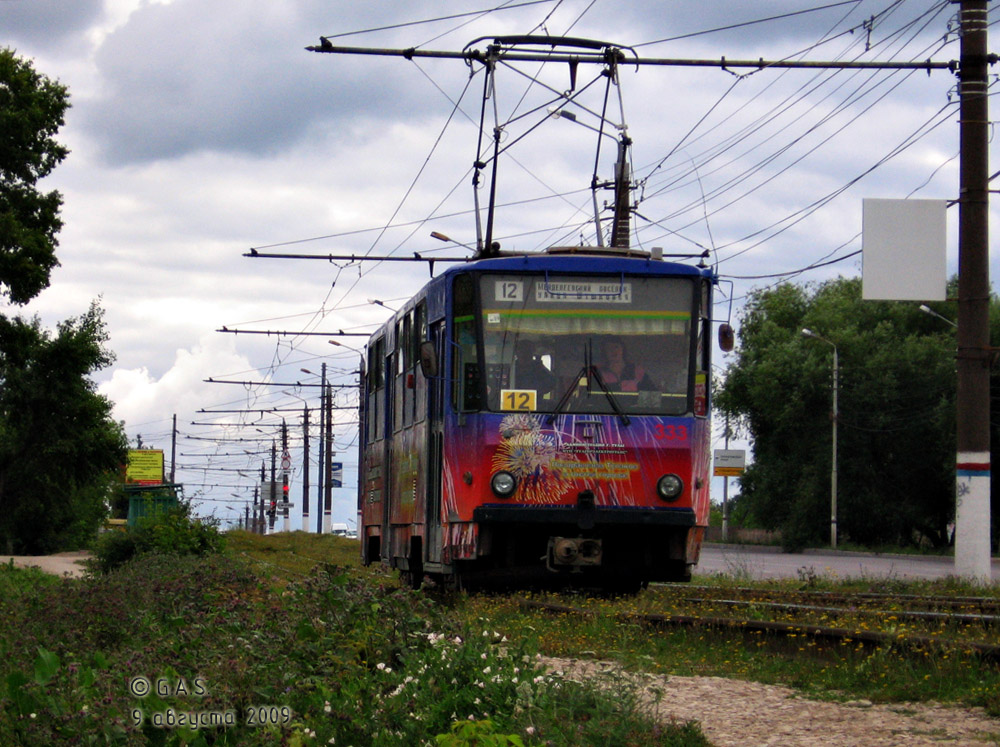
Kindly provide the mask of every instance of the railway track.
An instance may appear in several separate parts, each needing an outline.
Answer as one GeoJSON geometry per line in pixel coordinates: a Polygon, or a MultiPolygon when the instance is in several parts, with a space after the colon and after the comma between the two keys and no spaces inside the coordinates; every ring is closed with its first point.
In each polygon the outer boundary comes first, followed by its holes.
{"type": "MultiPolygon", "coordinates": [[[[807,590],[757,589],[746,587],[724,589],[727,596],[752,599],[807,600],[819,603],[863,606],[877,603],[892,604],[903,607],[920,606],[936,611],[943,610],[976,610],[983,614],[990,613],[1000,614],[1000,599],[993,597],[949,596],[861,592],[850,593],[807,590]]],[[[710,597],[720,591],[720,587],[677,584],[656,584],[654,590],[672,590],[676,592],[710,597]]]]}
{"type": "Polygon", "coordinates": [[[681,585],[668,585],[652,589],[638,599],[622,603],[618,611],[527,599],[518,600],[523,609],[550,613],[588,616],[608,613],[624,623],[636,624],[655,629],[700,628],[732,633],[762,635],[776,639],[806,638],[820,645],[841,645],[847,643],[868,647],[890,647],[902,653],[953,652],[971,656],[992,664],[1000,663],[1000,637],[996,632],[1000,619],[997,599],[986,597],[939,597],[867,593],[861,594],[830,594],[822,592],[696,587],[681,585]]]}

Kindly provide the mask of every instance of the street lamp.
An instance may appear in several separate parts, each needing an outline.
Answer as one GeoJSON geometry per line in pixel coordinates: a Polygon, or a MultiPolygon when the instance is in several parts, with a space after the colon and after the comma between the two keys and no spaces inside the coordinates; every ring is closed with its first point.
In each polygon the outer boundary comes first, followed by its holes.
{"type": "Polygon", "coordinates": [[[802,329],[801,333],[803,336],[819,340],[833,347],[832,372],[832,454],[831,477],[831,506],[830,537],[831,547],[836,550],[837,544],[837,449],[838,441],[837,435],[838,415],[838,350],[834,343],[808,329],[802,329]]]}
{"type": "Polygon", "coordinates": [[[920,304],[919,310],[927,314],[935,317],[956,328],[959,325],[935,311],[925,304],[920,304]]]}

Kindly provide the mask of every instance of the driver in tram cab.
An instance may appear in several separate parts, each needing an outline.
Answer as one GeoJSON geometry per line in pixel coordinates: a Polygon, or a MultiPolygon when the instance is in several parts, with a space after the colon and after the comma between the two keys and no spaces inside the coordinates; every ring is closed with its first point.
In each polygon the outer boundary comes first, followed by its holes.
{"type": "Polygon", "coordinates": [[[550,394],[555,384],[555,376],[543,363],[535,342],[527,339],[519,339],[515,347],[515,384],[518,389],[524,389],[535,390],[540,397],[550,394]]]}
{"type": "Polygon", "coordinates": [[[612,390],[624,392],[650,391],[656,387],[641,365],[630,361],[627,356],[624,342],[617,336],[604,341],[601,348],[602,357],[596,369],[607,387],[612,390]]]}

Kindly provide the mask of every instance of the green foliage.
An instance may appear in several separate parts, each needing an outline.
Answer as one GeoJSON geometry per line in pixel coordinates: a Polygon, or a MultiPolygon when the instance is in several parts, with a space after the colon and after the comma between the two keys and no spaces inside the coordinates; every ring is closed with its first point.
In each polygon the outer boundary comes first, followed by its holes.
{"type": "Polygon", "coordinates": [[[183,504],[163,513],[140,519],[134,527],[123,532],[115,531],[103,533],[94,546],[92,568],[100,573],[108,573],[138,556],[146,554],[158,554],[202,556],[222,551],[226,538],[219,532],[216,520],[194,517],[189,504],[183,504]]]}
{"type": "Polygon", "coordinates": [[[917,304],[861,301],[859,279],[839,279],[816,286],[782,285],[752,294],[741,317],[741,346],[714,403],[737,421],[743,433],[753,441],[754,461],[745,472],[734,512],[751,525],[781,530],[784,544],[791,549],[826,542],[829,535],[831,455],[831,346],[800,334],[807,327],[836,345],[839,354],[838,523],[841,536],[865,546],[924,543],[938,547],[949,544],[948,524],[954,516],[955,402],[954,329],[918,310],[917,304]]]}
{"type": "Polygon", "coordinates": [[[440,734],[435,737],[436,743],[445,747],[503,747],[507,745],[514,745],[518,747],[523,747],[524,741],[517,735],[505,735],[497,734],[493,722],[487,719],[482,721],[456,721],[447,734],[440,734]]]}
{"type": "Polygon", "coordinates": [[[112,363],[113,356],[106,348],[107,336],[102,310],[95,302],[85,315],[60,323],[54,336],[42,328],[38,320],[8,319],[0,315],[0,549],[10,543],[17,554],[41,554],[84,546],[92,538],[105,515],[105,507],[127,453],[127,442],[122,426],[111,418],[112,403],[98,392],[90,375],[112,363]]]}
{"type": "Polygon", "coordinates": [[[541,672],[532,648],[508,639],[481,620],[469,623],[423,594],[375,580],[368,572],[321,565],[292,583],[259,576],[248,563],[224,554],[185,556],[143,554],[113,573],[43,584],[41,575],[0,567],[0,593],[0,609],[0,744],[186,744],[269,745],[340,744],[405,746],[435,742],[435,734],[455,738],[461,744],[585,744],[704,744],[668,740],[677,730],[658,725],[636,709],[636,698],[620,687],[612,693],[541,672]],[[212,729],[164,728],[155,720],[172,713],[232,713],[233,724],[212,729]]]}
{"type": "Polygon", "coordinates": [[[0,48],[0,130],[3,134],[0,144],[0,294],[16,304],[25,304],[48,285],[51,269],[59,264],[55,255],[56,235],[62,224],[59,215],[62,199],[58,192],[42,193],[36,189],[37,182],[51,172],[69,151],[54,140],[54,136],[64,121],[64,114],[69,105],[67,88],[34,71],[30,61],[17,57],[10,48],[0,48]]]}

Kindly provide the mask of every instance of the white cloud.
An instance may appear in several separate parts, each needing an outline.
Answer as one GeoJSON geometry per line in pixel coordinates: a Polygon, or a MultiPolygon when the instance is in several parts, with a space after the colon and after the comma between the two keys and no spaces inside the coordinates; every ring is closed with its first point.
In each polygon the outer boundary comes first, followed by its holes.
{"type": "MultiPolygon", "coordinates": [[[[355,361],[328,357],[332,349],[323,338],[216,334],[215,328],[304,331],[370,328],[387,313],[365,301],[407,298],[428,279],[426,267],[243,258],[251,245],[281,252],[356,254],[438,250],[458,254],[427,236],[434,229],[465,243],[475,243],[469,168],[475,160],[482,76],[478,73],[447,130],[445,124],[470,74],[463,62],[314,54],[303,50],[320,36],[469,11],[459,2],[388,2],[221,0],[210,5],[192,0],[9,0],[0,3],[0,23],[15,49],[70,87],[74,105],[59,136],[73,151],[46,184],[64,193],[64,224],[52,286],[26,309],[50,324],[82,312],[100,295],[118,364],[98,378],[131,432],[166,434],[172,413],[183,423],[218,402],[294,404],[278,390],[201,384],[205,377],[303,382],[325,359],[345,382],[355,361]],[[365,230],[429,218],[428,222],[386,230],[365,230]]],[[[770,238],[720,267],[726,275],[757,275],[802,269],[858,233],[862,196],[917,197],[956,198],[956,163],[944,165],[957,149],[957,116],[851,190],[779,234],[788,218],[862,173],[946,103],[955,79],[947,72],[913,74],[897,90],[847,106],[851,90],[878,74],[759,71],[625,66],[619,71],[637,175],[649,178],[640,212],[659,227],[637,220],[644,244],[675,252],[716,244],[723,258],[770,238]]],[[[545,20],[545,31],[635,45],[805,9],[800,1],[591,4],[580,0],[333,39],[334,44],[456,50],[478,36],[529,32],[545,20]]],[[[499,212],[497,234],[508,248],[534,249],[549,241],[575,241],[592,226],[589,191],[596,135],[570,122],[545,121],[501,159],[499,202],[525,201],[499,212]]],[[[887,3],[866,2],[638,48],[643,56],[713,59],[788,55],[883,10],[887,3]]],[[[568,65],[503,70],[495,102],[526,116],[505,130],[504,145],[543,118],[553,96],[569,87],[568,65]],[[528,83],[537,73],[552,88],[543,93],[528,83]]],[[[871,33],[842,34],[812,55],[814,59],[852,55],[872,41],[871,56],[922,54],[946,32],[947,7],[901,52],[886,43],[893,32],[940,3],[918,0],[901,6],[871,33]]],[[[849,261],[802,277],[809,281],[858,271],[849,261]]],[[[606,139],[598,178],[609,179],[614,146],[606,139]]],[[[595,73],[581,65],[578,88],[595,73]]],[[[598,94],[586,102],[595,112],[602,105],[598,94]]],[[[954,43],[936,58],[958,56],[954,43]]],[[[613,96],[610,119],[621,117],[613,96]]]]}

